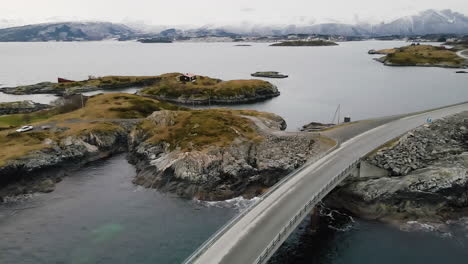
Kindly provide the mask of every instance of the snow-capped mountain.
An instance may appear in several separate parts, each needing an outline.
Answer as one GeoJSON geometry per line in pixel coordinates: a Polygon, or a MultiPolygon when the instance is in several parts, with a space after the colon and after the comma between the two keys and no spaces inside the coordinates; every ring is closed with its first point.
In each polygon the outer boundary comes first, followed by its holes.
{"type": "Polygon", "coordinates": [[[116,38],[133,34],[136,31],[124,25],[104,22],[66,22],[64,23],[51,23],[30,25],[18,27],[0,29],[0,41],[6,42],[11,41],[81,41],[100,40],[116,38]]]}
{"type": "Polygon", "coordinates": [[[436,11],[438,10],[427,10],[416,15],[403,17],[387,24],[383,23],[372,28],[371,33],[378,35],[404,35],[427,34],[449,33],[462,34],[468,33],[468,17],[462,14],[448,10],[436,11]]]}
{"type": "MultiPolygon", "coordinates": [[[[387,23],[381,23],[376,25],[368,24],[358,24],[354,25],[338,23],[295,25],[259,25],[225,26],[221,27],[211,26],[196,28],[184,27],[184,29],[161,26],[148,26],[146,30],[137,29],[120,24],[101,22],[73,22],[40,24],[0,29],[0,42],[11,41],[82,41],[112,39],[118,38],[124,40],[157,37],[175,39],[181,39],[212,36],[234,38],[241,36],[263,36],[297,34],[318,34],[327,35],[360,36],[416,35],[437,34],[468,34],[468,16],[449,10],[436,11],[431,9],[412,16],[403,17],[387,23]]],[[[5,20],[4,23],[10,22],[5,20]]]]}

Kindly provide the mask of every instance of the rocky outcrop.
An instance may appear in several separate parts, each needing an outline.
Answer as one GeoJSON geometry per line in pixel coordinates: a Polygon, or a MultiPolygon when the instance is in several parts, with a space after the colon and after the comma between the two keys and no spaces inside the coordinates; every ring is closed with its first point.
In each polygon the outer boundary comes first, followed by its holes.
{"type": "Polygon", "coordinates": [[[23,113],[29,113],[50,108],[51,106],[44,104],[36,103],[32,101],[28,100],[25,101],[9,102],[4,103],[0,103],[0,115],[5,115],[23,113]]]}
{"type": "Polygon", "coordinates": [[[6,196],[16,195],[38,191],[54,190],[52,182],[59,181],[66,171],[78,168],[90,162],[107,157],[113,154],[123,152],[127,150],[127,136],[130,130],[131,124],[122,124],[122,128],[114,131],[100,132],[90,132],[76,136],[68,136],[59,140],[55,140],[48,138],[43,141],[43,144],[47,146],[43,149],[31,152],[24,156],[13,160],[8,161],[0,167],[0,184],[3,188],[0,191],[0,200],[6,196]]]}
{"type": "Polygon", "coordinates": [[[0,88],[0,91],[7,94],[23,95],[28,94],[58,94],[62,93],[63,89],[60,89],[56,87],[54,83],[50,82],[43,82],[35,84],[23,86],[11,87],[4,87],[0,88]]]}
{"type": "Polygon", "coordinates": [[[102,90],[111,90],[135,87],[142,87],[147,86],[161,79],[157,77],[149,77],[137,79],[132,81],[127,77],[121,77],[122,79],[126,79],[126,81],[119,82],[115,82],[98,79],[94,83],[92,79],[85,81],[74,82],[73,85],[67,85],[61,86],[61,84],[50,82],[42,82],[36,84],[12,87],[4,87],[0,88],[0,92],[17,95],[38,94],[46,94],[67,95],[102,90]]]}
{"type": "Polygon", "coordinates": [[[325,124],[317,122],[311,122],[311,123],[304,125],[300,130],[300,131],[304,131],[311,132],[323,130],[335,126],[335,124],[325,124]]]}
{"type": "Polygon", "coordinates": [[[174,97],[163,95],[153,95],[146,94],[139,92],[138,95],[144,96],[156,99],[162,101],[170,102],[175,104],[196,105],[209,105],[213,104],[222,105],[239,104],[260,102],[269,99],[276,97],[280,95],[280,93],[276,86],[272,85],[272,87],[259,88],[255,90],[255,94],[252,95],[248,94],[240,94],[232,96],[220,95],[215,95],[208,97],[207,96],[201,97],[195,97],[188,95],[178,97],[174,97]]]}
{"type": "Polygon", "coordinates": [[[251,75],[251,76],[256,77],[273,78],[288,78],[288,75],[280,74],[279,72],[273,71],[268,71],[264,72],[256,72],[252,74],[251,75]]]}
{"type": "Polygon", "coordinates": [[[380,150],[374,155],[368,158],[368,162],[378,167],[388,171],[388,176],[357,178],[350,179],[335,190],[327,199],[327,203],[335,207],[344,208],[358,215],[368,218],[395,221],[421,220],[426,221],[443,221],[447,219],[468,214],[468,111],[418,128],[402,137],[391,145],[380,150]]]}
{"type": "MultiPolygon", "coordinates": [[[[150,136],[142,130],[137,129],[132,132],[129,142],[130,149],[129,160],[136,165],[138,173],[134,183],[150,188],[154,188],[173,193],[186,198],[195,198],[203,200],[224,200],[242,195],[248,197],[252,197],[258,195],[277,182],[283,177],[305,163],[307,159],[317,151],[314,140],[308,136],[280,137],[259,132],[263,138],[260,142],[237,139],[230,145],[226,147],[211,146],[202,150],[193,150],[189,152],[185,152],[179,149],[172,150],[168,144],[164,143],[153,144],[146,141],[150,136]]],[[[148,119],[159,123],[163,122],[172,123],[171,118],[168,113],[156,112],[148,119]]]]}

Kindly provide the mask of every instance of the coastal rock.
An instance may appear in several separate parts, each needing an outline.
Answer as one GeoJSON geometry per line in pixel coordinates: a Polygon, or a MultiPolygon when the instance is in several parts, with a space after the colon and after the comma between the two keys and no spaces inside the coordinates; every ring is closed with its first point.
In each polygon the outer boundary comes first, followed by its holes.
{"type": "MultiPolygon", "coordinates": [[[[226,147],[212,146],[202,150],[194,150],[186,152],[179,149],[172,150],[167,143],[150,144],[146,140],[148,136],[144,131],[137,129],[131,133],[129,144],[130,148],[129,161],[135,164],[138,173],[134,183],[150,188],[154,188],[173,193],[186,198],[195,198],[203,200],[223,200],[239,196],[253,197],[261,194],[263,190],[273,185],[286,175],[306,162],[308,158],[318,151],[312,138],[308,136],[282,137],[262,133],[263,140],[257,142],[237,139],[230,145],[226,147]]],[[[168,114],[161,111],[153,114],[149,119],[155,122],[171,122],[168,114]]]]}
{"type": "Polygon", "coordinates": [[[55,182],[59,181],[64,175],[64,171],[70,171],[92,161],[104,158],[113,154],[123,152],[127,150],[127,136],[129,132],[129,126],[122,125],[122,128],[111,132],[95,132],[83,134],[79,136],[71,136],[58,140],[48,138],[44,140],[44,144],[49,146],[47,148],[31,152],[27,155],[10,161],[0,167],[0,184],[3,188],[0,191],[0,200],[6,196],[17,195],[36,192],[49,192],[53,190],[55,182]]]}
{"type": "Polygon", "coordinates": [[[316,122],[312,122],[308,124],[303,126],[300,130],[300,131],[304,131],[311,132],[317,131],[329,128],[335,126],[335,124],[325,124],[316,122]]]}
{"type": "Polygon", "coordinates": [[[280,74],[279,72],[273,71],[266,71],[264,72],[256,72],[252,74],[251,75],[251,76],[256,77],[273,78],[287,78],[288,76],[289,75],[280,74]]]}
{"type": "Polygon", "coordinates": [[[260,87],[255,90],[255,94],[240,94],[231,96],[217,95],[200,97],[184,96],[177,97],[173,97],[162,95],[150,95],[139,92],[138,91],[138,95],[144,96],[156,99],[162,101],[170,102],[175,104],[196,105],[212,105],[210,104],[227,105],[233,104],[252,103],[259,102],[276,97],[280,95],[280,93],[276,86],[272,85],[271,87],[260,87]]]}
{"type": "Polygon", "coordinates": [[[407,221],[411,220],[434,221],[444,221],[451,218],[462,216],[468,214],[468,112],[464,112],[415,129],[368,158],[367,162],[388,171],[388,176],[365,178],[353,178],[346,181],[327,197],[326,202],[334,207],[343,208],[365,218],[378,219],[389,221],[407,221]]]}
{"type": "Polygon", "coordinates": [[[29,113],[33,112],[50,108],[51,106],[44,104],[36,103],[32,101],[28,100],[23,101],[11,102],[0,103],[0,115],[5,115],[23,113],[29,113]]]}

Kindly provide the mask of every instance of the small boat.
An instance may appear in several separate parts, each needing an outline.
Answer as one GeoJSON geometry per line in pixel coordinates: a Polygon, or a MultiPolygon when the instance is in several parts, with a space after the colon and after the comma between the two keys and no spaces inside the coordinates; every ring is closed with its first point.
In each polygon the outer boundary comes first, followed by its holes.
{"type": "Polygon", "coordinates": [[[58,83],[64,83],[75,82],[75,81],[62,78],[58,78],[58,83]]]}

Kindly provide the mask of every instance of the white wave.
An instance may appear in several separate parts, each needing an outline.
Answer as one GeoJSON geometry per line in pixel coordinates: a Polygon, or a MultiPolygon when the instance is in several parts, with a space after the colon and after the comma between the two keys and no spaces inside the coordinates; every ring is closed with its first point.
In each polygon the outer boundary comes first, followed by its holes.
{"type": "Polygon", "coordinates": [[[30,199],[41,194],[36,193],[32,193],[34,194],[23,194],[15,196],[9,196],[3,197],[3,202],[4,204],[13,203],[22,202],[30,199]]]}
{"type": "Polygon", "coordinates": [[[194,200],[198,203],[204,206],[209,207],[229,208],[236,209],[240,211],[241,211],[247,208],[251,205],[255,203],[261,199],[259,197],[255,197],[251,199],[246,199],[242,197],[237,197],[235,198],[234,198],[222,201],[206,201],[194,200]]]}
{"type": "Polygon", "coordinates": [[[414,232],[412,231],[427,232],[435,233],[437,234],[444,238],[450,238],[454,235],[449,231],[449,227],[447,224],[441,223],[426,223],[415,221],[409,221],[399,229],[403,230],[401,231],[414,232]]]}

